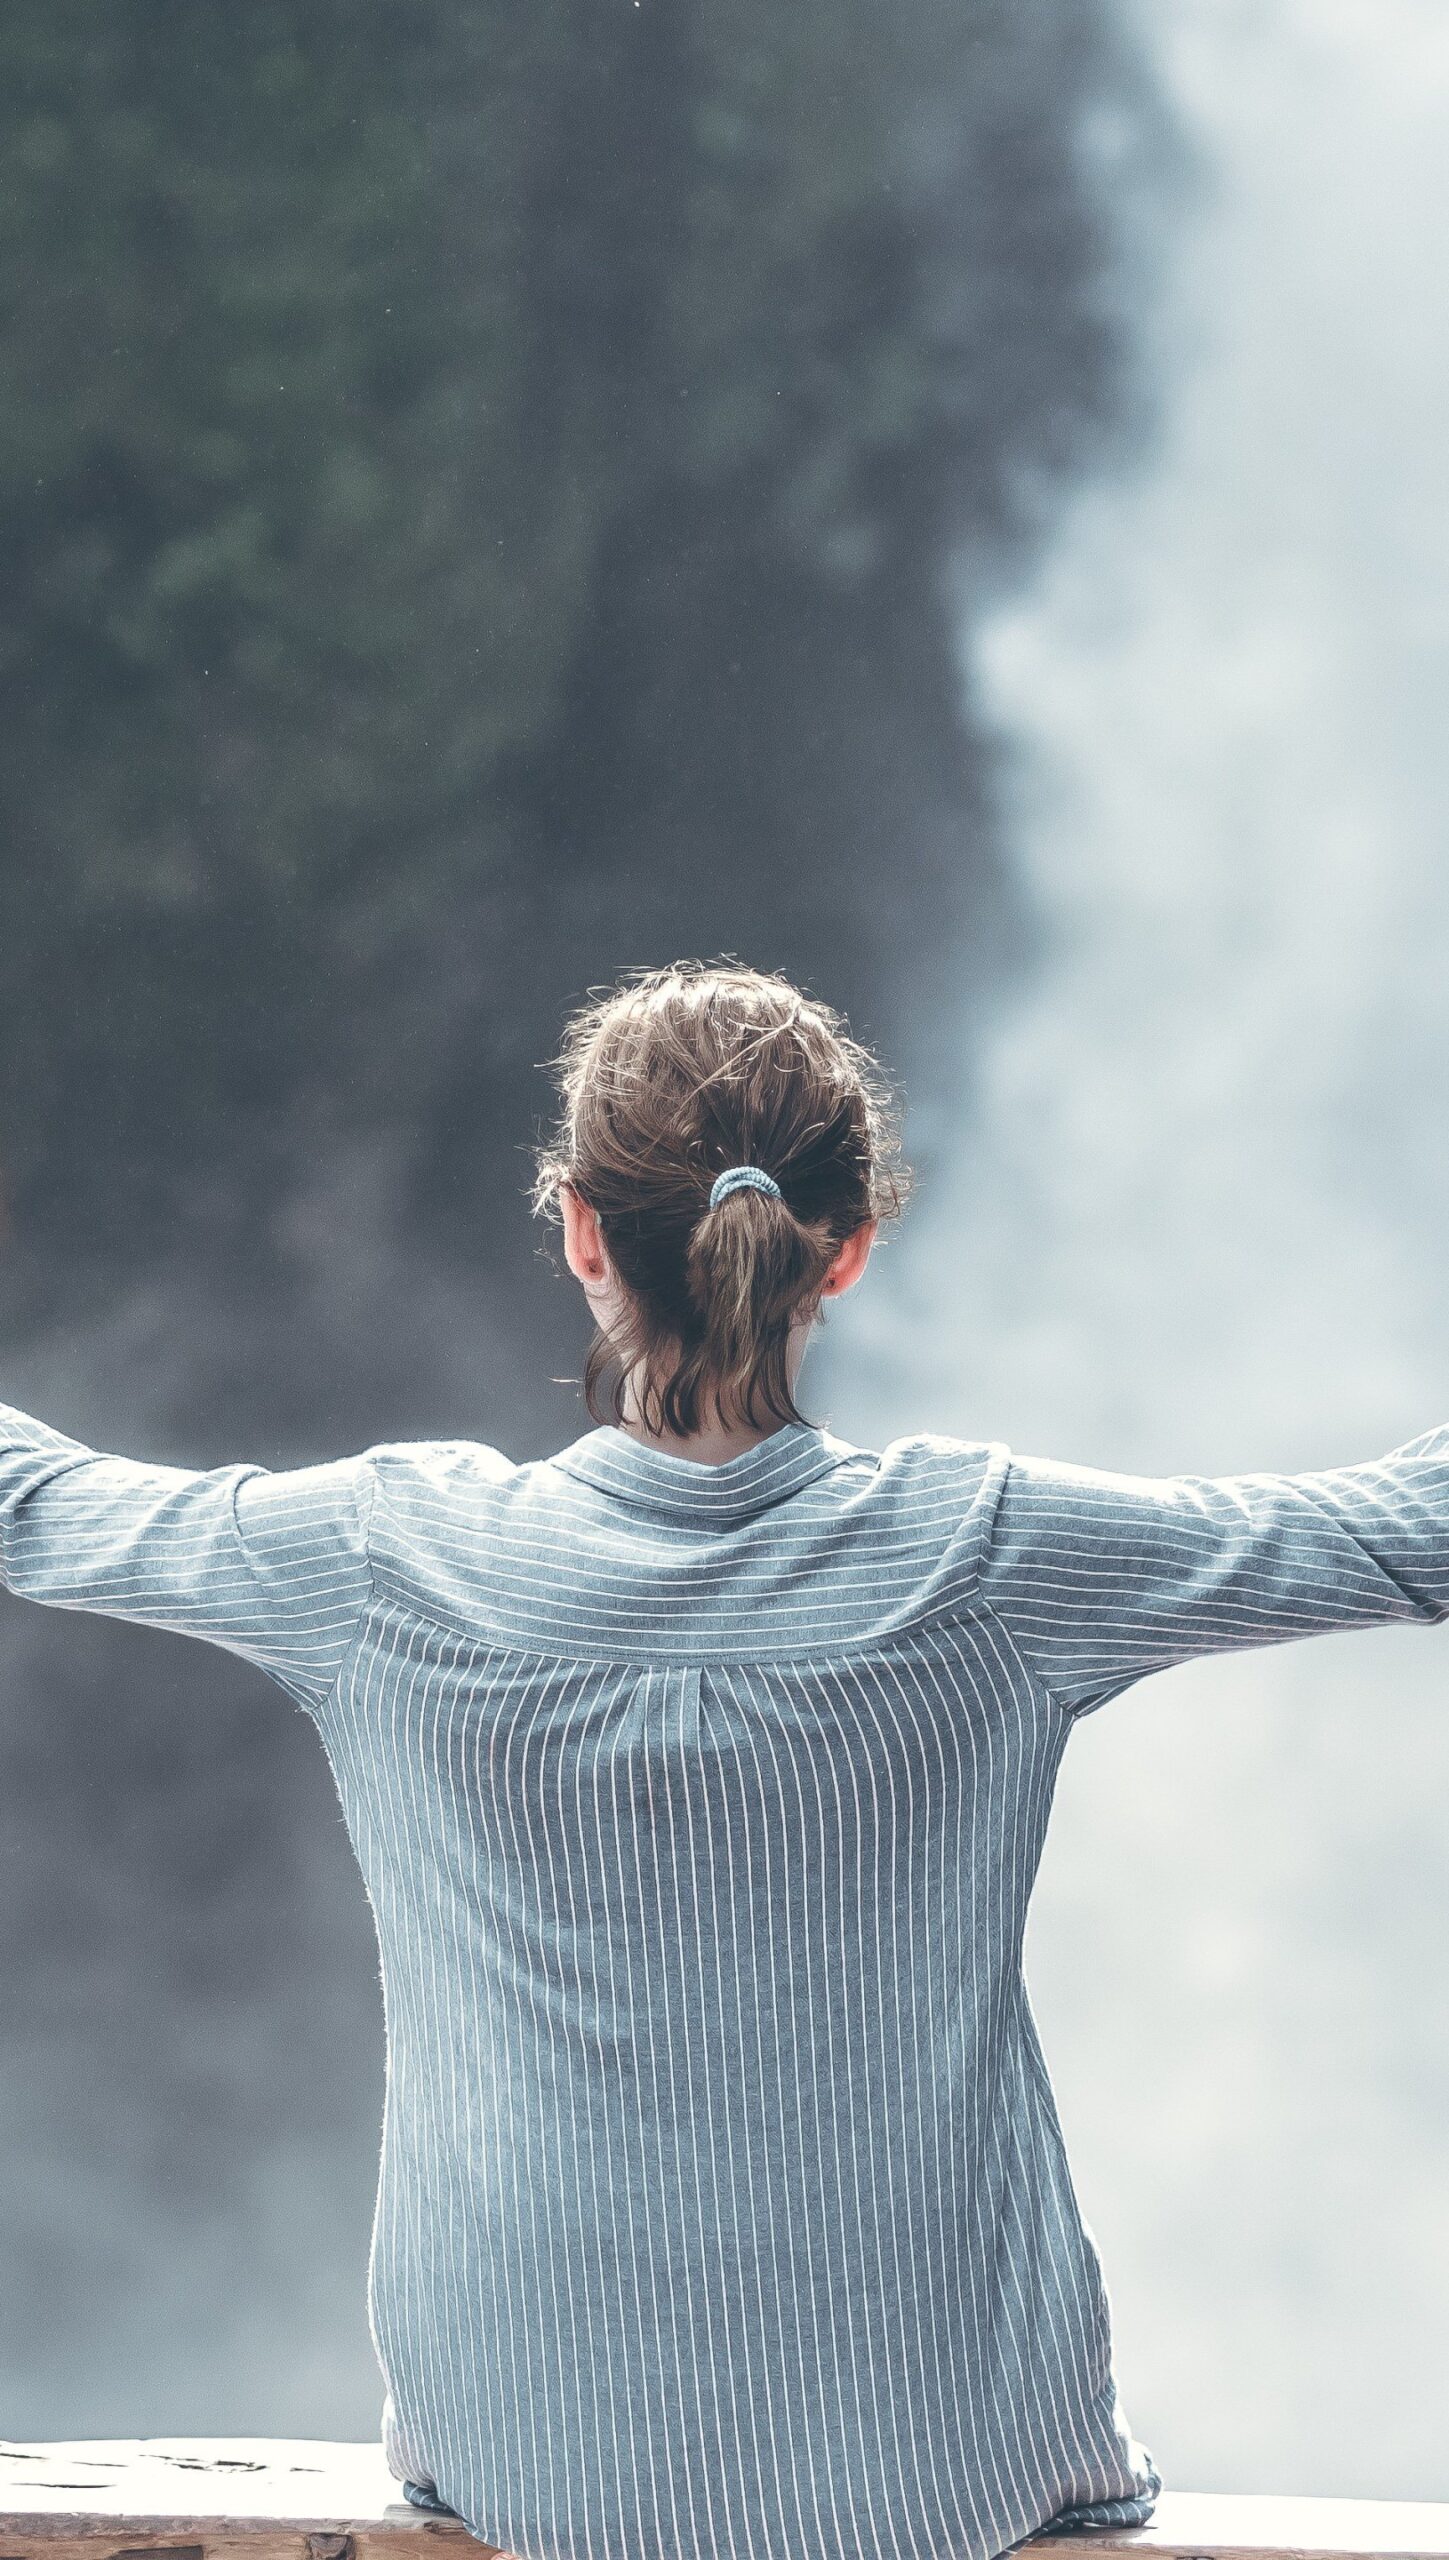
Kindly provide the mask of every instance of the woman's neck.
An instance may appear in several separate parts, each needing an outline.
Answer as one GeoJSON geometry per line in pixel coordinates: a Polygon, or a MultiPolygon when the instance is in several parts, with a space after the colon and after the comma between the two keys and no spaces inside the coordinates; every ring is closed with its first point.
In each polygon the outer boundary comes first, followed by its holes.
{"type": "MultiPolygon", "coordinates": [[[[620,1428],[641,1445],[705,1464],[722,1464],[771,1437],[782,1426],[773,1420],[759,1427],[740,1422],[727,1427],[720,1423],[717,1408],[712,1408],[709,1422],[689,1436],[648,1429],[642,1419],[633,1372],[624,1379],[620,1428]]],[[[811,1320],[799,1318],[793,1326],[786,1358],[786,1384],[793,1399],[811,1328],[811,1320]]]]}

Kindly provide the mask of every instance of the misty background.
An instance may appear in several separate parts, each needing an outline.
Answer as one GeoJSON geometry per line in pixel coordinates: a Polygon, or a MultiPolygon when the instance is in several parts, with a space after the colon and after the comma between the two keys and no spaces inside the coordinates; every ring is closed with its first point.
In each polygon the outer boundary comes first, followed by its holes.
{"type": "MultiPolygon", "coordinates": [[[[1374,1456],[1446,1417],[1449,525],[1443,421],[1449,374],[1449,26],[1435,0],[796,1],[568,0],[240,0],[230,11],[19,0],[0,19],[0,1234],[0,1396],[102,1448],[184,1464],[298,1464],[391,1438],[472,1435],[525,1459],[578,1436],[585,1310],[525,1200],[563,1014],[629,964],[726,955],[787,972],[843,1008],[905,1086],[917,1202],[808,1354],[805,1409],[863,1446],[923,1428],[1149,1472],[1312,1467],[1374,1456]]],[[[1083,2203],[1106,2262],[1124,2407],[1172,2487],[1449,2499],[1448,1653],[1436,1632],[1396,1626],[1174,1669],[1108,1703],[1068,1750],[1028,1937],[1028,1970],[1083,2203]]],[[[0,1597],[0,2435],[376,2435],[382,2395],[363,2304],[383,2094],[373,1923],[314,1728],[258,1671],[189,1640],[0,1597]]]]}

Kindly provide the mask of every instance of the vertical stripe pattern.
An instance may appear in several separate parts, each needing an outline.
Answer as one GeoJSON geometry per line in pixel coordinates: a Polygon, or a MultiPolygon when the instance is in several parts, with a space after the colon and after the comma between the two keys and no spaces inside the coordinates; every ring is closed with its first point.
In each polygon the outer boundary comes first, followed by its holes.
{"type": "Polygon", "coordinates": [[[1039,2530],[1146,2521],[1162,2483],[1115,2390],[1108,2290],[1074,2187],[1022,1967],[1023,1934],[1061,1758],[1075,1721],[1142,1676],[1201,1653],[1449,1612],[1449,1425],[1372,1462],[1301,1475],[1131,1477],[926,1433],[871,1452],[794,1424],[719,1467],[677,1458],[602,1426],[552,1458],[520,1465],[466,1440],[387,1444],[320,1467],[192,1471],[109,1456],[0,1406],[0,1564],[12,1592],[200,1635],[257,1662],[316,1722],[377,1924],[386,2025],[387,2087],[366,2299],[383,2381],[382,2438],[396,2478],[523,2560],[987,2560],[1039,2530]]]}

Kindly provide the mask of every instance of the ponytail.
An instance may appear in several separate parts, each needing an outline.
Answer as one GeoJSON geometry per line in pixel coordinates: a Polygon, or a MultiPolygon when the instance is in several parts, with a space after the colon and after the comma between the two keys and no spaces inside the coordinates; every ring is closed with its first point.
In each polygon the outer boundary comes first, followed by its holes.
{"type": "Polygon", "coordinates": [[[592,1419],[623,1421],[626,1380],[636,1375],[645,1428],[689,1438],[715,1413],[722,1425],[805,1422],[790,1390],[787,1357],[793,1326],[819,1320],[822,1287],[841,1244],[867,1221],[898,1217],[912,1186],[911,1170],[899,1160],[899,1114],[873,1055],[850,1037],[843,1016],[780,977],[735,966],[687,962],[635,974],[570,1017],[555,1068],[563,1107],[554,1136],[539,1150],[533,1208],[557,1216],[557,1190],[565,1181],[593,1210],[627,1300],[623,1342],[596,1332],[584,1365],[583,1392],[592,1419]],[[775,1186],[729,1185],[711,1202],[719,1174],[745,1165],[762,1169],[775,1186]],[[604,1374],[618,1364],[608,1415],[599,1407],[604,1374]]]}

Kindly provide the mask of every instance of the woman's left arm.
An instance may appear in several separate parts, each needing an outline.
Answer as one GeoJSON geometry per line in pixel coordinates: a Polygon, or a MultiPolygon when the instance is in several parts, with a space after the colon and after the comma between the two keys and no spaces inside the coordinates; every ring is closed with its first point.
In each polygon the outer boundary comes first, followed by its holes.
{"type": "Polygon", "coordinates": [[[201,1637],[253,1661],[314,1715],[331,1693],[371,1593],[367,1537],[374,1478],[369,1455],[284,1471],[243,1463],[195,1471],[102,1453],[7,1405],[0,1404],[0,1584],[45,1605],[98,1612],[201,1637]]]}

